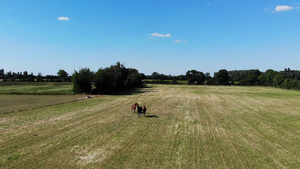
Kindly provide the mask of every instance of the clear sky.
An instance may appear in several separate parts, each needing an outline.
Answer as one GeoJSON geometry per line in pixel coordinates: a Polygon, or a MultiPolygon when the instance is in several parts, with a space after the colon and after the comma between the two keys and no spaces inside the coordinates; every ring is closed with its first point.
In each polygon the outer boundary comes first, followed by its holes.
{"type": "Polygon", "coordinates": [[[142,73],[149,75],[155,71],[162,74],[171,75],[177,75],[184,74],[189,70],[195,69],[199,71],[213,73],[221,69],[236,70],[257,69],[264,71],[268,69],[281,70],[288,68],[300,70],[300,0],[0,0],[0,69],[4,68],[5,71],[21,72],[26,71],[36,74],[40,72],[44,75],[56,75],[59,69],[63,69],[71,74],[76,70],[87,67],[96,72],[100,67],[105,68],[119,61],[127,67],[136,68],[142,73]]]}

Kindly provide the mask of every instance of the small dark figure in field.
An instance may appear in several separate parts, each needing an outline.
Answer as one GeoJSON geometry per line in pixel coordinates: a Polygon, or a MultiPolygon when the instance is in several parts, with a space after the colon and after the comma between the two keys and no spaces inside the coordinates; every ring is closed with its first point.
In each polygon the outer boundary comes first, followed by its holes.
{"type": "Polygon", "coordinates": [[[137,107],[138,107],[138,104],[136,103],[132,105],[131,108],[133,109],[130,109],[134,112],[135,112],[137,107]]]}
{"type": "Polygon", "coordinates": [[[146,105],[144,105],[142,110],[144,115],[145,116],[147,108],[144,106],[146,105]]]}
{"type": "Polygon", "coordinates": [[[145,106],[145,105],[142,107],[138,107],[138,116],[139,118],[142,113],[145,118],[146,109],[147,110],[145,106]]]}
{"type": "Polygon", "coordinates": [[[139,118],[142,113],[145,118],[146,111],[147,109],[145,105],[142,107],[140,107],[138,103],[136,103],[132,105],[131,108],[132,112],[135,112],[137,108],[137,110],[138,116],[139,118]]]}
{"type": "Polygon", "coordinates": [[[142,112],[142,107],[139,107],[139,104],[137,108],[138,110],[138,118],[142,112]]]}

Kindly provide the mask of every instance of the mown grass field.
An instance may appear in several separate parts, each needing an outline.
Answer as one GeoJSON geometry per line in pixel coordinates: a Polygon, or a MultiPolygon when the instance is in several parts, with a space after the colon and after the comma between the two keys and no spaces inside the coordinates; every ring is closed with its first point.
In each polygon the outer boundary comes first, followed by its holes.
{"type": "Polygon", "coordinates": [[[43,95],[70,95],[75,94],[72,90],[72,83],[70,82],[0,82],[0,94],[24,94],[43,95]]]}
{"type": "Polygon", "coordinates": [[[76,102],[7,114],[0,115],[0,168],[300,168],[300,92],[262,87],[241,87],[161,85],[150,85],[150,87],[142,89],[142,91],[132,95],[101,96],[76,102]],[[130,105],[136,102],[147,107],[147,117],[139,117],[130,111],[130,105]]]}
{"type": "MultiPolygon", "coordinates": [[[[177,80],[177,83],[181,85],[188,85],[188,80],[177,80]]],[[[150,82],[151,85],[151,82],[156,81],[157,83],[158,84],[159,84],[159,80],[155,79],[144,79],[143,82],[148,82],[146,81],[150,82]]],[[[165,84],[162,82],[167,82],[171,84],[172,82],[172,80],[161,80],[161,84],[165,84]]]]}
{"type": "Polygon", "coordinates": [[[54,105],[63,104],[80,100],[85,99],[85,95],[0,95],[0,114],[9,113],[26,110],[37,108],[45,107],[47,106],[54,105]]]}

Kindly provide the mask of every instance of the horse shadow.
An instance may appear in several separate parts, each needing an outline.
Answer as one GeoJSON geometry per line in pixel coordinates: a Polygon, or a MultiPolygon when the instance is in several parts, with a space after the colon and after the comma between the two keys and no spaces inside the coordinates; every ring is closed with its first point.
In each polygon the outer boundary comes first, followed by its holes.
{"type": "Polygon", "coordinates": [[[159,118],[159,116],[155,115],[147,115],[144,117],[151,118],[159,118]]]}

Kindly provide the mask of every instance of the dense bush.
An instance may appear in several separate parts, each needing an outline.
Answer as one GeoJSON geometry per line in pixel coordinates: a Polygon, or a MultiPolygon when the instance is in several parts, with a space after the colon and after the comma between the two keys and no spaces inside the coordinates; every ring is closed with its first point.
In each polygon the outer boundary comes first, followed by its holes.
{"type": "Polygon", "coordinates": [[[80,70],[78,71],[80,72],[75,71],[73,75],[73,91],[76,93],[91,93],[92,89],[92,86],[93,74],[90,70],[89,68],[84,68],[80,70]]]}
{"type": "Polygon", "coordinates": [[[218,70],[220,71],[216,73],[215,74],[214,78],[216,79],[216,84],[221,85],[228,85],[229,83],[229,78],[228,71],[225,69],[220,69],[222,70],[218,70]]]}
{"type": "Polygon", "coordinates": [[[129,89],[143,85],[142,84],[142,74],[139,73],[138,70],[131,68],[127,69],[124,65],[119,62],[115,63],[117,64],[104,69],[100,69],[96,72],[95,77],[95,87],[94,93],[98,93],[109,94],[113,92],[118,92],[127,89],[129,89]]]}
{"type": "Polygon", "coordinates": [[[198,85],[199,85],[204,83],[206,78],[205,77],[204,73],[199,71],[194,70],[190,70],[186,72],[186,77],[188,81],[188,84],[195,84],[196,81],[198,85]]]}
{"type": "Polygon", "coordinates": [[[115,63],[117,64],[104,69],[100,68],[96,73],[91,72],[88,68],[82,69],[78,72],[73,73],[74,93],[84,93],[105,94],[109,94],[132,88],[137,87],[142,85],[142,75],[136,69],[130,68],[129,69],[119,62],[115,63]],[[92,83],[94,83],[94,88],[92,91],[92,83]]]}

